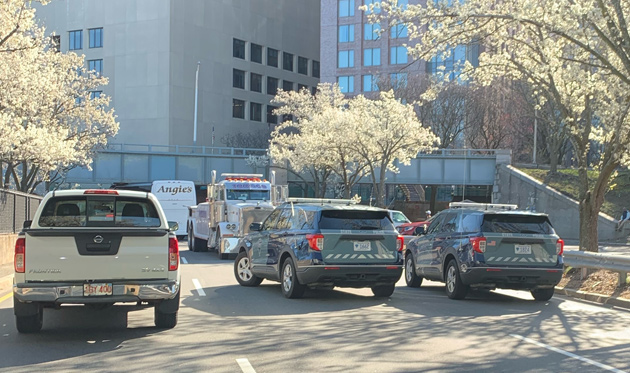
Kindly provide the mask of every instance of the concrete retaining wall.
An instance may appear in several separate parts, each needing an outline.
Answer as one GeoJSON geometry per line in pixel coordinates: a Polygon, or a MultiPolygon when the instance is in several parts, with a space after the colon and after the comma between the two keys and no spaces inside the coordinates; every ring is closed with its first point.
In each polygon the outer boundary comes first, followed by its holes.
{"type": "MultiPolygon", "coordinates": [[[[493,194],[493,202],[502,203],[517,204],[522,209],[530,209],[534,211],[547,213],[558,235],[564,239],[579,239],[579,203],[513,167],[508,165],[498,165],[493,194]]],[[[617,221],[605,213],[600,213],[598,224],[598,235],[599,241],[625,241],[628,236],[628,231],[620,232],[615,231],[617,221]]]]}
{"type": "Polygon", "coordinates": [[[17,234],[0,234],[0,266],[13,263],[14,258],[15,242],[17,238],[17,234]]]}

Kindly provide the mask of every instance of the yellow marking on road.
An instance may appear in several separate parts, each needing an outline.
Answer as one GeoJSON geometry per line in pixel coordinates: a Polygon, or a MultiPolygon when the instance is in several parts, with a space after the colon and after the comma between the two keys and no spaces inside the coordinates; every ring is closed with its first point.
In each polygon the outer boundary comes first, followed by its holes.
{"type": "Polygon", "coordinates": [[[10,298],[12,295],[12,293],[10,293],[5,295],[1,297],[0,298],[0,303],[1,303],[6,300],[10,298]]]}

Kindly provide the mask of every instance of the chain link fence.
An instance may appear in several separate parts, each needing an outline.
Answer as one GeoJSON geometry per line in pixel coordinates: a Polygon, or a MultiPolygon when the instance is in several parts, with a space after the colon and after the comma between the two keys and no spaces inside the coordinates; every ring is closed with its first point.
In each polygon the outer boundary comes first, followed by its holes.
{"type": "Polygon", "coordinates": [[[0,234],[5,233],[18,233],[22,228],[24,221],[32,219],[43,197],[19,192],[2,189],[0,189],[0,234]]]}

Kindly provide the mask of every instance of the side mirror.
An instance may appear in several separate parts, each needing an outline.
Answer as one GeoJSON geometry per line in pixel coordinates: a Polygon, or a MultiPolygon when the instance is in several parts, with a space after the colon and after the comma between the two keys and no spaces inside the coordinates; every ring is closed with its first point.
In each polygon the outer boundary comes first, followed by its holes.
{"type": "Polygon", "coordinates": [[[170,231],[174,232],[178,230],[179,228],[179,224],[175,221],[168,221],[169,229],[170,231]]]}
{"type": "Polygon", "coordinates": [[[415,236],[418,236],[426,234],[426,226],[422,225],[424,226],[419,226],[415,228],[414,233],[415,236]]]}
{"type": "Polygon", "coordinates": [[[250,224],[249,229],[251,231],[261,231],[262,229],[262,222],[255,222],[250,224]]]}
{"type": "Polygon", "coordinates": [[[23,229],[27,229],[31,227],[32,222],[31,220],[27,220],[23,222],[23,229]]]}

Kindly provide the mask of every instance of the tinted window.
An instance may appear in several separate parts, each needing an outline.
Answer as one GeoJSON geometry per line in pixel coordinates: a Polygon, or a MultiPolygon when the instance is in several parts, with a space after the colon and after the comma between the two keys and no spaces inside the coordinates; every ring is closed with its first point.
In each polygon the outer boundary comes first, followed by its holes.
{"type": "Polygon", "coordinates": [[[350,210],[322,210],[319,222],[319,229],[352,230],[396,230],[388,216],[387,211],[372,211],[350,210]]]}
{"type": "Polygon", "coordinates": [[[439,230],[439,232],[445,233],[456,232],[457,230],[457,222],[458,214],[455,212],[451,212],[446,214],[442,224],[439,230]]]}
{"type": "Polygon", "coordinates": [[[498,214],[486,214],[483,219],[482,230],[484,232],[509,233],[540,234],[553,234],[554,231],[547,217],[543,216],[498,214]]]}
{"type": "Polygon", "coordinates": [[[295,230],[309,230],[314,228],[314,219],[316,214],[315,211],[308,211],[298,207],[294,207],[293,211],[293,215],[291,219],[291,225],[290,229],[295,230]]]}
{"type": "Polygon", "coordinates": [[[443,222],[445,214],[437,214],[433,219],[427,230],[428,234],[437,232],[440,227],[442,222],[443,222]]]}
{"type": "Polygon", "coordinates": [[[115,226],[138,227],[159,227],[161,223],[155,207],[150,201],[143,199],[116,197],[61,197],[49,199],[40,216],[39,225],[43,227],[68,227],[91,226],[115,226]]]}
{"type": "Polygon", "coordinates": [[[282,211],[276,224],[276,229],[289,229],[291,225],[292,212],[290,208],[284,208],[286,209],[282,209],[282,211]]]}
{"type": "Polygon", "coordinates": [[[462,219],[460,232],[480,232],[480,227],[482,222],[483,214],[479,213],[464,213],[462,219]]]}
{"type": "Polygon", "coordinates": [[[267,218],[264,222],[262,228],[264,230],[269,230],[273,228],[275,222],[280,214],[281,210],[282,209],[275,209],[267,218]]]}

